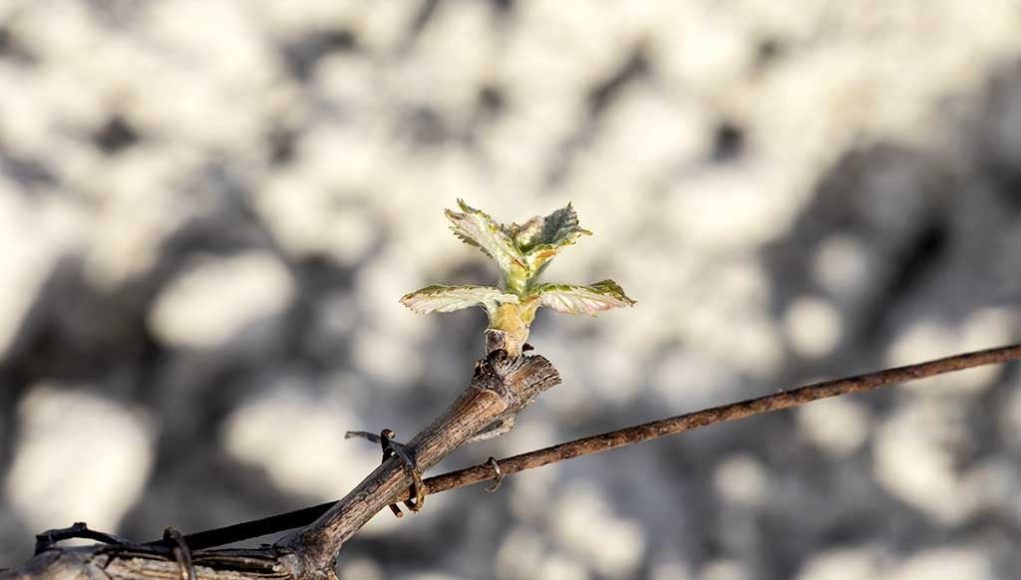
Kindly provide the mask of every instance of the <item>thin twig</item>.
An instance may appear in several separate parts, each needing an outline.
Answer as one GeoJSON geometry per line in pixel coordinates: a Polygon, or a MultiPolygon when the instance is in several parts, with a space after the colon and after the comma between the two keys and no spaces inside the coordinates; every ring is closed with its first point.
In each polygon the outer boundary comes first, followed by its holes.
{"type": "MultiPolygon", "coordinates": [[[[338,500],[334,500],[288,512],[208,530],[193,533],[185,535],[184,539],[193,550],[197,550],[230,544],[308,525],[327,512],[338,500]]],[[[145,545],[163,545],[167,543],[161,539],[150,542],[145,545]]]]}
{"type": "MultiPolygon", "coordinates": [[[[499,460],[500,471],[503,476],[576,457],[620,447],[715,424],[802,405],[820,399],[872,390],[882,387],[986,365],[997,364],[1021,359],[1021,344],[956,355],[940,359],[837,380],[827,381],[783,392],[613,431],[568,442],[547,448],[499,460]]],[[[184,536],[188,543],[196,549],[226,544],[307,525],[330,509],[337,502],[329,502],[299,510],[184,536]]],[[[497,474],[489,461],[482,464],[428,478],[424,481],[427,493],[431,494],[496,479],[497,474]]]]}
{"type": "MultiPolygon", "coordinates": [[[[500,470],[504,476],[562,461],[708,426],[802,405],[821,399],[873,390],[883,387],[976,367],[1007,362],[1021,359],[1021,345],[1008,346],[957,355],[931,361],[840,379],[821,382],[791,390],[651,422],[563,443],[543,449],[499,460],[500,470]]],[[[496,479],[491,463],[487,462],[426,479],[424,483],[429,494],[496,479]]]]}
{"type": "Polygon", "coordinates": [[[77,522],[66,528],[49,530],[36,535],[35,554],[37,555],[51,548],[58,542],[69,539],[90,539],[107,544],[118,545],[129,545],[128,541],[115,535],[90,529],[85,522],[77,522]]]}

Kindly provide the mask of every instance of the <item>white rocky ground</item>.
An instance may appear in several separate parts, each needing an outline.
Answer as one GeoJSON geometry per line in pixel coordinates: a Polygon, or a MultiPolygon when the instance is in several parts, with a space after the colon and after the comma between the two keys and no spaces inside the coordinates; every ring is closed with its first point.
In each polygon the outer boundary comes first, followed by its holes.
{"type": "MultiPolygon", "coordinates": [[[[585,320],[541,314],[531,340],[565,378],[503,438],[464,449],[447,467],[531,449],[572,437],[763,393],[823,376],[847,374],[1016,340],[1021,287],[1021,2],[1006,0],[696,1],[495,1],[5,0],[0,12],[0,566],[26,558],[34,532],[79,521],[142,540],[171,524],[188,532],[339,497],[379,460],[372,447],[342,439],[346,429],[416,431],[454,396],[481,350],[481,312],[417,317],[396,303],[401,294],[430,282],[486,282],[494,273],[478,253],[451,237],[441,213],[459,196],[501,218],[518,221],[572,202],[593,235],[564,253],[547,277],[572,283],[614,277],[640,302],[634,309],[585,320]]],[[[431,498],[424,514],[398,521],[383,513],[344,554],[345,580],[472,578],[638,578],[706,580],[1020,578],[1021,394],[1014,368],[980,371],[879,394],[839,400],[515,476],[496,496],[467,489],[431,498]]]]}

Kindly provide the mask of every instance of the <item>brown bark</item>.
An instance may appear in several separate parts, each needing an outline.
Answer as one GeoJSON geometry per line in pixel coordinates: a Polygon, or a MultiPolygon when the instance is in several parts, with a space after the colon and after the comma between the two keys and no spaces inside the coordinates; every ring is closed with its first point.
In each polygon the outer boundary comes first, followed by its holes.
{"type": "MultiPolygon", "coordinates": [[[[90,546],[84,547],[51,549],[36,556],[20,569],[0,573],[0,578],[7,580],[38,580],[42,579],[93,580],[109,579],[128,580],[174,580],[187,577],[187,570],[175,560],[167,549],[114,546],[90,546]]],[[[287,552],[274,549],[232,550],[199,551],[192,554],[195,574],[200,580],[253,580],[292,579],[300,576],[296,560],[287,552]]]]}
{"type": "MultiPolygon", "coordinates": [[[[560,378],[552,365],[541,356],[507,357],[503,351],[494,351],[484,362],[477,364],[471,385],[447,411],[408,445],[422,471],[428,469],[496,419],[520,411],[540,393],[558,383],[560,378]]],[[[408,492],[412,481],[397,459],[391,458],[385,462],[358,486],[310,526],[282,539],[277,545],[297,551],[308,569],[330,568],[341,546],[376,513],[408,492]]]]}

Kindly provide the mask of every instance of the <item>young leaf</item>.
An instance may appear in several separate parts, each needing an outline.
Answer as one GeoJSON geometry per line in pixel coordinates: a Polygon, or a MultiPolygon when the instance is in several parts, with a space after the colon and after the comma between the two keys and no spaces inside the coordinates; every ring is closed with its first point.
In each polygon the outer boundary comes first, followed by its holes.
{"type": "Polygon", "coordinates": [[[595,315],[600,312],[619,307],[630,306],[636,303],[624,293],[623,289],[612,280],[604,280],[591,285],[551,284],[540,284],[534,290],[537,295],[541,305],[562,313],[595,315]]]}
{"type": "Polygon", "coordinates": [[[531,278],[537,277],[563,247],[574,244],[577,239],[584,235],[591,235],[591,232],[579,226],[577,215],[570,203],[566,207],[559,209],[542,219],[542,230],[534,246],[530,247],[525,257],[531,278]]]}
{"type": "Polygon", "coordinates": [[[482,306],[489,310],[494,310],[499,303],[518,303],[518,297],[512,294],[505,293],[494,287],[469,285],[457,286],[431,285],[405,295],[399,301],[413,311],[418,313],[441,312],[450,312],[475,306],[482,306]]]}
{"type": "Polygon", "coordinates": [[[524,259],[510,235],[486,213],[468,206],[462,199],[457,201],[463,213],[446,210],[446,215],[452,223],[451,228],[457,237],[466,243],[480,248],[485,254],[494,259],[502,272],[509,273],[517,269],[522,271],[526,268],[524,259]]]}
{"type": "Polygon", "coordinates": [[[591,235],[591,232],[579,226],[577,214],[569,202],[566,207],[557,210],[544,218],[543,228],[540,243],[558,246],[571,244],[582,235],[591,235]]]}
{"type": "Polygon", "coordinates": [[[503,226],[504,232],[512,238],[519,251],[527,254],[533,246],[540,242],[544,224],[544,218],[540,216],[536,216],[521,224],[512,224],[509,226],[503,226]]]}

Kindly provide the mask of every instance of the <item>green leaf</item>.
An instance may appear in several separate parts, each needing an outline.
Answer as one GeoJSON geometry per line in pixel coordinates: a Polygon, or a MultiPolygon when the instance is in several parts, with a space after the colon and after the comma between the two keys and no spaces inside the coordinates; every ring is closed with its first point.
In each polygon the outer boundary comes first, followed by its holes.
{"type": "Polygon", "coordinates": [[[591,232],[579,226],[577,215],[570,203],[566,207],[559,209],[542,219],[542,230],[535,245],[528,250],[525,259],[531,277],[537,277],[563,247],[574,244],[578,238],[584,235],[591,235],[591,232]]]}
{"type": "Polygon", "coordinates": [[[488,256],[495,260],[503,273],[508,274],[516,270],[526,270],[524,258],[516,246],[511,236],[486,213],[468,206],[464,201],[459,199],[458,203],[463,213],[446,210],[446,215],[452,223],[451,228],[457,237],[466,243],[478,247],[488,256]]]}
{"type": "Polygon", "coordinates": [[[566,207],[557,210],[544,218],[540,243],[558,246],[573,244],[576,239],[583,235],[591,235],[591,232],[579,226],[577,214],[569,202],[566,207]]]}
{"type": "Polygon", "coordinates": [[[595,315],[600,312],[615,308],[633,305],[637,302],[627,296],[621,287],[612,280],[604,280],[591,285],[549,284],[542,284],[535,287],[534,291],[541,305],[562,313],[595,315]]]}
{"type": "Polygon", "coordinates": [[[495,309],[499,303],[518,303],[518,297],[512,294],[505,293],[495,287],[469,285],[457,286],[431,285],[405,295],[399,301],[410,309],[418,313],[441,312],[450,312],[475,306],[482,306],[489,310],[495,309]]]}

